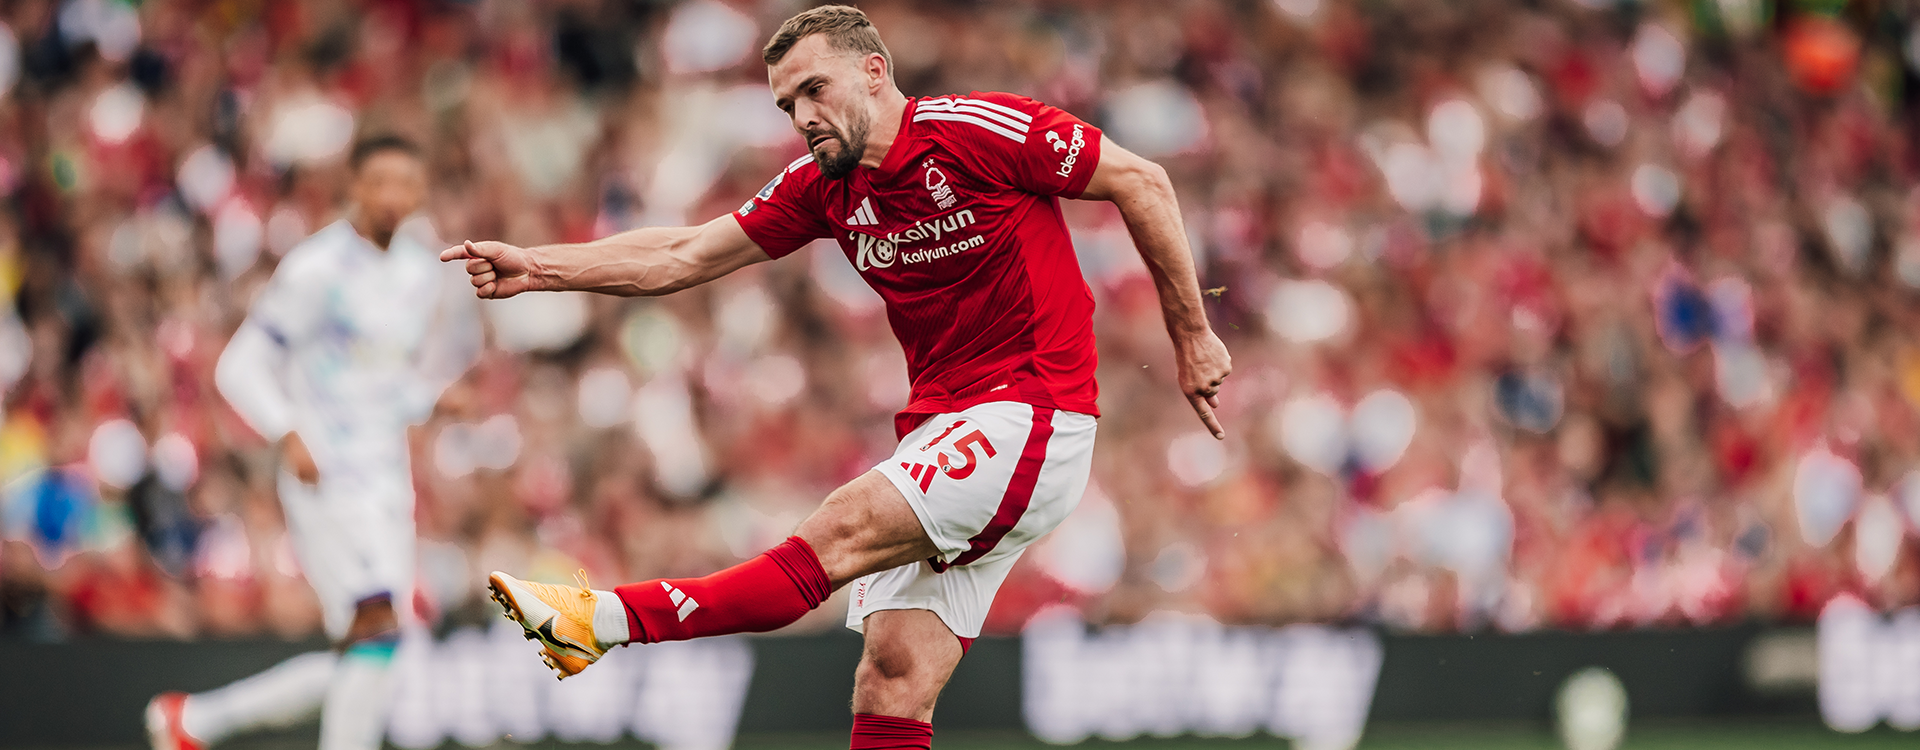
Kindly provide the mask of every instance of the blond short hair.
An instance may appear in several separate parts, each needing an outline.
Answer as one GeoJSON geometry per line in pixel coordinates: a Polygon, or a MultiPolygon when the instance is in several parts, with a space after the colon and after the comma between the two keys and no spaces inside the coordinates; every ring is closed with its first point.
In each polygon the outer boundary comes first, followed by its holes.
{"type": "Polygon", "coordinates": [[[879,54],[886,61],[889,78],[892,74],[893,63],[890,53],[866,14],[857,8],[844,5],[824,5],[801,12],[785,21],[763,48],[763,61],[770,66],[777,64],[800,40],[815,34],[824,34],[833,48],[855,54],[879,54]]]}

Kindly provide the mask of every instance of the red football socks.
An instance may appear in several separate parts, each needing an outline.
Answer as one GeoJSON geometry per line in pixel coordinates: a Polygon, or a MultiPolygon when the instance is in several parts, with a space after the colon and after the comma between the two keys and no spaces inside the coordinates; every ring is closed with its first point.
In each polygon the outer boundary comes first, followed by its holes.
{"type": "Polygon", "coordinates": [[[931,723],[904,718],[862,713],[855,714],[850,746],[850,750],[902,750],[910,748],[920,750],[930,750],[933,732],[931,723]]]}
{"type": "Polygon", "coordinates": [[[651,643],[747,632],[766,632],[788,625],[822,603],[831,594],[831,583],[810,544],[796,535],[751,560],[701,578],[654,580],[618,586],[614,590],[626,609],[632,642],[651,643]]]}

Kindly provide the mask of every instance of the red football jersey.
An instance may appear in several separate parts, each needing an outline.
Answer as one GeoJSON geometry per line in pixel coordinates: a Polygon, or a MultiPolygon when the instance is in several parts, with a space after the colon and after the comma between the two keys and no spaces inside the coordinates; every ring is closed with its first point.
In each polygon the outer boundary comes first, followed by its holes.
{"type": "Polygon", "coordinates": [[[879,168],[858,168],[840,181],[824,177],[810,155],[792,163],[734,214],[748,236],[776,259],[820,238],[833,237],[869,285],[884,299],[891,327],[905,350],[912,384],[910,401],[895,422],[902,435],[929,416],[998,399],[1097,415],[1096,352],[1090,317],[1095,303],[1080,271],[1057,197],[1078,197],[1087,186],[1100,156],[1101,131],[1064,111],[1018,95],[975,92],[971,95],[908,99],[898,135],[879,168]]]}

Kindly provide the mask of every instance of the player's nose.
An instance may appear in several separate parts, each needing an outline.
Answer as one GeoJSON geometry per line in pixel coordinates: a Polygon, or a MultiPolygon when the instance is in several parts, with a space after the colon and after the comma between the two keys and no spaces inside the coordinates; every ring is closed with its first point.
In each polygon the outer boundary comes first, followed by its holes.
{"type": "Polygon", "coordinates": [[[817,108],[809,103],[801,102],[795,104],[792,116],[795,127],[804,134],[821,129],[823,125],[819,117],[817,108]]]}

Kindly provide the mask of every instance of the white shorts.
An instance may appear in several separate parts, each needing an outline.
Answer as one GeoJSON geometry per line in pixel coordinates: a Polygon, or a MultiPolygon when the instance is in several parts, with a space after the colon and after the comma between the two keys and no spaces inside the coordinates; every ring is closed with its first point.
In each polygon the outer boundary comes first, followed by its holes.
{"type": "Polygon", "coordinates": [[[389,597],[401,623],[411,623],[415,551],[414,499],[410,476],[375,476],[363,473],[351,481],[332,481],[324,473],[318,486],[307,485],[285,471],[280,473],[277,485],[288,528],[303,575],[315,591],[322,610],[324,628],[330,639],[337,641],[346,637],[360,602],[382,596],[389,597]]]}
{"type": "Polygon", "coordinates": [[[977,638],[999,586],[1026,547],[1061,523],[1079,503],[1089,476],[1097,420],[1089,415],[1006,401],[980,404],[956,413],[936,415],[904,438],[894,454],[876,468],[903,493],[938,552],[937,558],[865,576],[853,582],[847,626],[859,632],[867,615],[882,610],[923,609],[935,612],[957,637],[977,638]]]}

